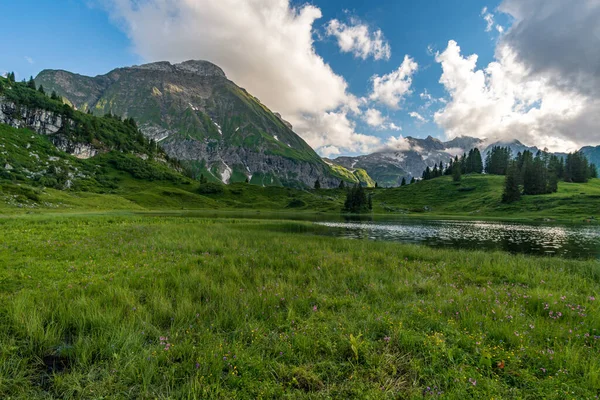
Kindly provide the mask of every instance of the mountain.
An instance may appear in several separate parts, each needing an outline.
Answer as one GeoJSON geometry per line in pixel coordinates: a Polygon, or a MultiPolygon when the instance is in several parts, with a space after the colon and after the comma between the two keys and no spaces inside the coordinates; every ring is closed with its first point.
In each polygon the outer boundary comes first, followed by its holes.
{"type": "Polygon", "coordinates": [[[448,142],[443,142],[438,139],[429,136],[425,139],[407,137],[401,148],[389,148],[372,154],[354,157],[339,157],[332,161],[347,168],[362,168],[381,186],[390,187],[399,186],[403,178],[408,182],[414,177],[420,178],[424,170],[442,162],[446,165],[456,154],[460,155],[483,143],[480,139],[468,137],[460,137],[448,142]]]}
{"type": "Polygon", "coordinates": [[[226,183],[248,180],[254,184],[311,187],[318,178],[323,187],[336,187],[341,180],[357,183],[365,173],[357,174],[341,167],[333,168],[321,159],[309,145],[293,132],[291,125],[278,114],[272,112],[251,94],[228,79],[222,69],[208,61],[189,61],[178,64],[160,62],[114,70],[105,75],[89,77],[58,70],[44,70],[34,80],[48,91],[54,91],[77,109],[99,115],[112,114],[135,119],[146,137],[152,139],[162,147],[170,157],[178,159],[193,174],[198,177],[202,174],[214,177],[226,183]]]}
{"type": "MultiPolygon", "coordinates": [[[[360,168],[365,170],[373,180],[381,186],[392,187],[399,186],[403,178],[408,182],[413,177],[420,178],[427,167],[432,168],[442,162],[446,164],[457,155],[460,156],[474,148],[478,148],[481,152],[484,162],[487,155],[494,146],[507,147],[511,149],[513,157],[527,150],[535,154],[539,151],[538,147],[525,145],[518,140],[498,141],[490,144],[478,138],[463,136],[455,138],[449,141],[443,142],[438,139],[429,136],[424,139],[409,137],[397,148],[390,148],[367,155],[352,157],[339,157],[332,161],[347,168],[360,168]]],[[[596,165],[600,165],[599,152],[600,146],[596,148],[591,147],[582,149],[593,163],[596,159],[596,165]]],[[[566,157],[566,153],[554,153],[559,156],[566,157]]]]}

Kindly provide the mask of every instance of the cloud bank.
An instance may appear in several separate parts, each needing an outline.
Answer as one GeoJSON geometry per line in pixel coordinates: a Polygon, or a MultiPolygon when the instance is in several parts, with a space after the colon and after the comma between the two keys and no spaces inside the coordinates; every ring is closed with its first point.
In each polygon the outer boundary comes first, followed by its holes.
{"type": "Polygon", "coordinates": [[[456,41],[450,41],[446,49],[435,56],[443,71],[440,81],[450,96],[449,103],[435,114],[434,119],[450,138],[465,135],[505,140],[514,139],[558,151],[573,150],[587,144],[596,144],[600,142],[600,54],[600,2],[596,0],[584,0],[573,2],[558,0],[504,0],[498,9],[514,18],[513,24],[499,40],[495,52],[495,61],[480,69],[477,64],[478,55],[463,55],[456,41]]]}

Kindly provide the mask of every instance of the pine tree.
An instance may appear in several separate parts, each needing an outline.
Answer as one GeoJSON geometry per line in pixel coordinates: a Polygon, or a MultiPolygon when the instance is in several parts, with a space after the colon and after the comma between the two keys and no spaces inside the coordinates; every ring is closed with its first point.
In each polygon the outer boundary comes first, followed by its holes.
{"type": "Polygon", "coordinates": [[[401,182],[401,186],[406,186],[406,179],[407,178],[403,177],[401,182]]]}
{"type": "Polygon", "coordinates": [[[465,160],[464,173],[483,173],[483,163],[480,151],[476,148],[469,150],[468,155],[465,160]]]}
{"type": "Polygon", "coordinates": [[[453,165],[453,174],[452,174],[454,183],[455,182],[460,182],[462,178],[462,172],[463,168],[462,166],[462,162],[455,162],[453,165]]]}
{"type": "Polygon", "coordinates": [[[412,184],[416,183],[416,180],[414,176],[413,176],[410,182],[410,184],[412,184]]]}
{"type": "Polygon", "coordinates": [[[569,182],[586,183],[590,177],[591,170],[587,158],[580,152],[576,152],[567,155],[565,166],[565,180],[569,182]]]}
{"type": "Polygon", "coordinates": [[[511,158],[511,150],[507,147],[503,147],[495,146],[487,153],[486,159],[485,172],[489,174],[498,175],[505,175],[511,158]]]}
{"type": "MultiPolygon", "coordinates": [[[[51,94],[51,99],[54,100],[58,100],[56,101],[60,100],[60,98],[57,94],[56,91],[53,90],[51,94]]],[[[90,112],[89,108],[88,110],[88,114],[90,112]]]]}
{"type": "Polygon", "coordinates": [[[598,169],[596,165],[592,163],[590,165],[590,178],[598,178],[598,169]]]}
{"type": "Polygon", "coordinates": [[[429,166],[428,165],[423,173],[422,178],[423,180],[427,180],[431,179],[432,174],[429,166]]]}
{"type": "Polygon", "coordinates": [[[548,176],[547,193],[556,193],[558,190],[558,183],[559,179],[555,172],[550,170],[548,176]]]}
{"type": "Polygon", "coordinates": [[[31,89],[36,90],[36,85],[34,80],[32,76],[31,76],[28,82],[27,81],[27,86],[31,89]]]}
{"type": "Polygon", "coordinates": [[[521,196],[521,193],[519,185],[519,174],[518,165],[515,161],[511,161],[507,170],[507,174],[506,174],[504,190],[502,198],[502,202],[507,203],[511,203],[519,200],[521,196]]]}
{"type": "Polygon", "coordinates": [[[43,85],[40,85],[38,89],[39,93],[40,93],[45,95],[45,91],[44,90],[43,85]]]}
{"type": "Polygon", "coordinates": [[[339,185],[338,188],[341,189],[345,189],[345,182],[342,180],[341,180],[339,185]]]}
{"type": "Polygon", "coordinates": [[[344,205],[344,211],[353,213],[357,213],[366,212],[370,210],[370,206],[372,209],[372,201],[368,198],[364,189],[360,184],[356,184],[347,191],[346,199],[344,205]]]}
{"type": "Polygon", "coordinates": [[[454,162],[455,161],[451,158],[449,162],[448,167],[445,169],[444,174],[445,175],[449,176],[452,175],[453,166],[454,162]]]}
{"type": "Polygon", "coordinates": [[[321,184],[319,179],[317,179],[314,184],[314,189],[321,189],[321,184]]]}

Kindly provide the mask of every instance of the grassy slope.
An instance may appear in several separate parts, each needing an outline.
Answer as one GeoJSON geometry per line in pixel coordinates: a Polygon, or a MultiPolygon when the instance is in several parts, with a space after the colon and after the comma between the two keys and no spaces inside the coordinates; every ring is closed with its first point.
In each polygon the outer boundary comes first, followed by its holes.
{"type": "MultiPolygon", "coordinates": [[[[34,189],[39,200],[35,203],[21,195],[21,202],[14,200],[17,195],[12,184],[0,184],[0,213],[22,212],[24,208],[30,211],[43,212],[51,209],[59,211],[128,209],[135,210],[195,210],[202,209],[225,210],[256,210],[265,211],[340,213],[345,197],[345,190],[328,190],[306,191],[277,187],[263,187],[241,183],[223,186],[223,193],[199,195],[200,183],[189,181],[175,182],[167,180],[148,181],[135,179],[127,172],[106,168],[105,180],[116,184],[116,188],[103,190],[106,194],[34,189]]],[[[510,219],[524,220],[555,219],[561,221],[576,221],[600,215],[600,180],[593,180],[586,184],[576,184],[560,183],[558,193],[544,196],[526,196],[519,202],[509,205],[500,204],[503,177],[467,176],[458,187],[449,179],[443,178],[395,189],[384,189],[372,190],[375,215],[403,215],[408,217],[429,218],[440,217],[510,219]],[[459,187],[474,187],[473,191],[459,191],[459,187]]]]}
{"type": "Polygon", "coordinates": [[[310,236],[311,226],[300,223],[120,216],[66,217],[57,216],[1,218],[3,238],[0,248],[0,398],[51,398],[419,398],[440,393],[443,398],[594,398],[600,385],[600,302],[599,263],[523,257],[497,253],[448,251],[392,244],[310,236]]]}
{"type": "Polygon", "coordinates": [[[555,194],[536,196],[523,196],[519,202],[507,205],[501,203],[504,180],[503,176],[466,175],[460,184],[454,183],[450,177],[443,177],[399,188],[375,191],[373,200],[376,211],[387,212],[408,212],[426,215],[431,214],[443,216],[475,216],[524,219],[537,218],[551,218],[564,220],[586,218],[592,216],[600,217],[600,179],[595,179],[585,184],[559,182],[559,191],[555,194]],[[426,213],[425,206],[431,210],[426,213]]]}

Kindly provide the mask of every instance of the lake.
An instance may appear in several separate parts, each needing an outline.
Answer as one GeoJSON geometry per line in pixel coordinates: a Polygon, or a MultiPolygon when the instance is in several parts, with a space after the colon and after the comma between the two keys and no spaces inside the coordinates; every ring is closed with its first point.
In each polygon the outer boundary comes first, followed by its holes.
{"type": "Polygon", "coordinates": [[[353,221],[315,222],[316,224],[330,228],[329,235],[354,239],[381,240],[448,248],[486,250],[499,250],[516,253],[573,258],[593,258],[600,259],[600,226],[570,225],[572,226],[494,222],[421,220],[404,220],[400,221],[353,221]]]}
{"type": "MultiPolygon", "coordinates": [[[[537,223],[449,220],[432,220],[380,215],[368,216],[354,216],[314,213],[288,213],[249,211],[226,211],[201,210],[169,213],[139,213],[149,215],[156,215],[213,218],[232,218],[274,220],[290,220],[309,221],[319,226],[330,228],[325,231],[325,235],[352,239],[383,240],[445,248],[487,250],[499,250],[514,253],[582,259],[600,259],[600,225],[537,223]]],[[[323,229],[314,231],[319,234],[323,233],[323,229]]]]}

